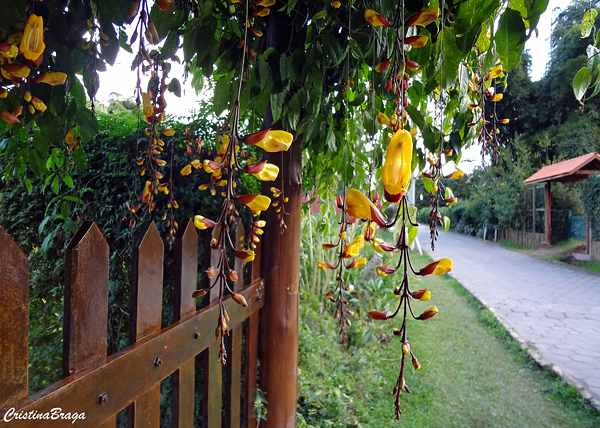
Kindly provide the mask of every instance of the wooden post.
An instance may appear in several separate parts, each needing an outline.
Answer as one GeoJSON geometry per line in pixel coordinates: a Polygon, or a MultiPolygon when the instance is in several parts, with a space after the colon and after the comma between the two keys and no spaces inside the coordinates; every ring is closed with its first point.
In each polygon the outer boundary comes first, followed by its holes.
{"type": "MultiPolygon", "coordinates": [[[[263,215],[267,222],[261,249],[261,275],[265,281],[265,303],[261,312],[259,349],[261,389],[266,392],[268,414],[267,415],[266,428],[292,428],[296,425],[298,344],[298,317],[300,262],[301,179],[301,141],[295,140],[288,152],[271,154],[266,158],[279,166],[284,184],[282,189],[289,202],[284,204],[287,214],[283,219],[288,229],[280,230],[276,210],[270,209],[263,215]]],[[[275,183],[263,183],[263,193],[268,195],[270,186],[281,187],[281,181],[279,177],[275,183]]]]}
{"type": "MultiPolygon", "coordinates": [[[[108,306],[109,280],[109,247],[97,226],[94,222],[88,221],[82,225],[68,246],[66,254],[66,277],[63,339],[63,372],[66,377],[105,357],[107,349],[108,306]]],[[[100,426],[104,428],[115,427],[116,418],[113,414],[100,426]]],[[[109,399],[108,394],[104,393],[103,398],[98,397],[99,406],[103,404],[109,399]]],[[[74,411],[78,409],[67,409],[74,411]]]]}
{"type": "MultiPolygon", "coordinates": [[[[134,248],[133,255],[132,283],[129,342],[132,344],[146,336],[159,331],[161,327],[162,303],[163,269],[164,244],[155,224],[151,222],[145,229],[134,248]]],[[[160,422],[160,403],[161,393],[160,382],[140,397],[128,409],[128,423],[130,428],[159,428],[160,422]]],[[[153,364],[157,367],[163,364],[159,354],[154,361],[141,361],[140,364],[153,364]]]]}
{"type": "Polygon", "coordinates": [[[547,181],[545,188],[545,236],[547,244],[551,244],[551,182],[547,181]]]}
{"type": "Polygon", "coordinates": [[[0,352],[1,356],[0,361],[0,409],[13,402],[28,397],[28,374],[29,290],[28,286],[29,272],[28,258],[0,225],[0,352]]]}
{"type": "MultiPolygon", "coordinates": [[[[298,316],[300,265],[301,198],[302,176],[302,139],[295,139],[287,152],[275,153],[265,153],[264,159],[279,166],[280,174],[275,182],[262,182],[262,193],[269,196],[271,186],[279,188],[288,199],[283,219],[288,228],[280,230],[276,209],[270,208],[262,216],[267,223],[261,246],[261,276],[265,282],[265,296],[264,305],[260,315],[260,335],[258,352],[260,363],[260,389],[266,392],[267,412],[266,428],[294,428],[296,423],[298,350],[298,316]]],[[[266,47],[273,47],[275,51],[284,54],[297,49],[304,49],[304,35],[291,34],[290,16],[283,12],[273,11],[268,18],[266,36],[266,47]]],[[[270,103],[266,112],[263,128],[282,129],[281,122],[274,123],[270,103]]]]}
{"type": "Polygon", "coordinates": [[[532,201],[533,199],[532,206],[532,231],[535,235],[536,229],[536,194],[535,190],[536,188],[536,184],[534,184],[532,188],[532,201]]]}
{"type": "MultiPolygon", "coordinates": [[[[192,220],[187,219],[179,230],[175,245],[175,263],[174,306],[173,321],[175,322],[196,312],[196,302],[192,295],[197,287],[197,270],[198,236],[192,220]]],[[[192,358],[173,374],[173,413],[172,428],[194,428],[195,382],[195,358],[192,358]]]]}

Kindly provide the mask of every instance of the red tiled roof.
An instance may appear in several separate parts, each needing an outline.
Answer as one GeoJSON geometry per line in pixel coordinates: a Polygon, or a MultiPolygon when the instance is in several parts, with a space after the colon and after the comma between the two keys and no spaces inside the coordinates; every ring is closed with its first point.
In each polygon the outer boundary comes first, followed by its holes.
{"type": "Polygon", "coordinates": [[[589,153],[589,154],[554,164],[544,167],[523,182],[526,184],[530,184],[549,181],[554,182],[571,182],[583,180],[588,178],[596,172],[600,172],[600,155],[597,153],[589,153]]]}

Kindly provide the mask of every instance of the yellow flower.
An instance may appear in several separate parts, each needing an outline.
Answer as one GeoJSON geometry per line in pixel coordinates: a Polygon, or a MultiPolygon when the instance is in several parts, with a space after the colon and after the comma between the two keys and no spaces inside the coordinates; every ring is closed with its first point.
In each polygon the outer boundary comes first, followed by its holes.
{"type": "Polygon", "coordinates": [[[19,47],[14,44],[7,43],[4,43],[0,44],[0,56],[2,56],[6,58],[15,58],[18,54],[19,49],[17,48],[19,47]]]}
{"type": "Polygon", "coordinates": [[[26,59],[33,61],[37,60],[45,49],[45,45],[43,41],[43,18],[34,14],[29,17],[27,24],[26,22],[24,33],[21,42],[20,49],[26,59]]]}
{"type": "Polygon", "coordinates": [[[264,17],[268,15],[269,15],[270,11],[271,10],[267,8],[263,8],[254,12],[254,15],[257,16],[264,17]]]}
{"type": "Polygon", "coordinates": [[[238,197],[238,202],[242,204],[246,205],[253,211],[263,211],[267,209],[271,203],[271,199],[269,197],[259,194],[252,194],[250,195],[243,195],[238,197]]]}
{"type": "Polygon", "coordinates": [[[285,131],[277,130],[273,131],[269,131],[266,137],[257,143],[255,144],[268,152],[274,152],[287,151],[289,148],[293,140],[293,135],[285,131]]]}
{"type": "Polygon", "coordinates": [[[62,85],[66,82],[67,74],[62,72],[53,72],[51,73],[46,73],[41,75],[35,79],[36,83],[45,83],[51,85],[51,86],[62,85]]]}
{"type": "Polygon", "coordinates": [[[425,26],[437,19],[440,13],[440,9],[436,7],[432,7],[417,13],[409,18],[406,23],[406,27],[409,27],[413,25],[425,26]]]}
{"type": "Polygon", "coordinates": [[[202,216],[203,215],[196,215],[194,218],[194,226],[200,230],[202,230],[213,227],[217,224],[215,222],[202,216]]]}
{"type": "Polygon", "coordinates": [[[259,173],[253,174],[255,177],[262,181],[273,181],[277,178],[279,171],[279,170],[278,166],[274,165],[275,164],[266,163],[264,167],[259,173]]]}
{"type": "Polygon", "coordinates": [[[365,19],[374,26],[380,26],[389,27],[390,25],[386,18],[379,14],[375,11],[368,8],[365,12],[365,19]]]}
{"type": "Polygon", "coordinates": [[[334,1],[333,0],[332,5],[335,8],[339,8],[341,6],[341,2],[339,1],[334,1]]]}
{"type": "Polygon", "coordinates": [[[379,112],[377,115],[377,119],[380,124],[383,125],[390,125],[390,119],[383,113],[379,112]]]}
{"type": "Polygon", "coordinates": [[[361,268],[365,266],[367,261],[366,262],[366,258],[362,257],[362,258],[357,259],[354,267],[357,268],[361,268]]]}
{"type": "Polygon", "coordinates": [[[244,262],[250,262],[254,260],[255,258],[255,254],[253,250],[236,250],[235,252],[235,256],[240,259],[244,262]]]}
{"type": "Polygon", "coordinates": [[[47,109],[47,107],[43,101],[36,97],[32,97],[32,102],[35,108],[40,111],[43,112],[47,109]]]}
{"type": "Polygon", "coordinates": [[[191,164],[187,164],[180,172],[180,174],[186,176],[190,174],[191,172],[191,164]]]}
{"type": "Polygon", "coordinates": [[[396,133],[392,138],[386,154],[386,159],[382,171],[382,180],[384,184],[385,193],[385,197],[387,201],[394,203],[399,201],[402,195],[406,192],[411,173],[412,151],[412,137],[406,130],[400,129],[396,133]]]}
{"type": "Polygon", "coordinates": [[[451,259],[447,258],[443,258],[443,259],[438,260],[438,264],[433,273],[439,276],[451,271],[452,270],[453,262],[451,259]]]}
{"type": "Polygon", "coordinates": [[[145,117],[149,117],[153,116],[154,112],[154,108],[151,103],[150,96],[146,93],[142,93],[143,105],[143,113],[145,117]]]}
{"type": "Polygon", "coordinates": [[[358,190],[351,188],[347,191],[346,206],[346,211],[348,215],[361,219],[370,219],[376,222],[380,227],[386,227],[387,223],[384,217],[370,200],[358,190]]]}
{"type": "Polygon", "coordinates": [[[345,249],[345,253],[344,257],[347,258],[357,257],[359,251],[364,245],[364,236],[362,235],[358,235],[351,243],[347,245],[345,249]]]}
{"type": "Polygon", "coordinates": [[[259,0],[256,2],[256,6],[270,7],[274,5],[275,4],[275,0],[259,0]]]}

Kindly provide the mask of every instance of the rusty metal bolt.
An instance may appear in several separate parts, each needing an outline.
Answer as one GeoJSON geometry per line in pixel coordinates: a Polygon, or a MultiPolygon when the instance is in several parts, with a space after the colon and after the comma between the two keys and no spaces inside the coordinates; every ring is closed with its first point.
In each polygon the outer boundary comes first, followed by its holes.
{"type": "Polygon", "coordinates": [[[160,357],[156,357],[155,362],[154,360],[154,365],[157,367],[161,366],[163,362],[161,358],[160,357]]]}
{"type": "Polygon", "coordinates": [[[100,404],[104,404],[108,401],[108,397],[106,393],[102,393],[98,398],[98,403],[100,404]]]}
{"type": "Polygon", "coordinates": [[[195,332],[194,336],[194,340],[195,338],[196,340],[200,338],[201,336],[200,332],[195,332]]]}

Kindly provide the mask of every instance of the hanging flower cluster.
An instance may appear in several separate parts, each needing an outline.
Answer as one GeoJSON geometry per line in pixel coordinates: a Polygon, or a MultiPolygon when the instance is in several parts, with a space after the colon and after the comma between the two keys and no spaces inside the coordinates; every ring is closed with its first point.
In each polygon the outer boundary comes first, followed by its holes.
{"type": "Polygon", "coordinates": [[[395,312],[370,311],[369,316],[375,320],[389,320],[399,315],[403,318],[400,327],[393,330],[393,334],[401,339],[402,347],[399,376],[393,391],[395,398],[396,416],[399,420],[401,414],[400,399],[402,392],[411,393],[405,379],[406,358],[410,357],[413,367],[418,370],[421,366],[408,341],[407,322],[409,316],[422,322],[438,315],[438,307],[432,306],[416,315],[413,309],[414,300],[428,301],[432,295],[429,290],[411,290],[409,278],[413,275],[423,276],[432,274],[441,275],[452,270],[452,260],[440,259],[418,270],[413,267],[410,256],[410,246],[416,234],[417,222],[411,216],[407,193],[413,168],[413,140],[416,130],[405,129],[408,120],[405,108],[409,103],[405,93],[409,86],[410,74],[418,71],[421,66],[405,57],[405,49],[424,47],[428,41],[427,37],[413,33],[407,37],[407,29],[414,26],[424,26],[436,21],[440,12],[438,8],[426,9],[412,16],[404,23],[403,8],[399,6],[397,15],[392,23],[374,10],[366,10],[365,19],[375,27],[392,27],[394,39],[392,53],[373,68],[378,73],[389,72],[384,89],[394,94],[395,109],[391,119],[381,112],[377,116],[379,123],[391,130],[385,159],[381,172],[385,201],[397,205],[394,221],[388,222],[381,212],[381,204],[376,194],[373,200],[355,188],[349,188],[344,199],[338,197],[338,205],[345,213],[342,217],[336,243],[324,244],[325,249],[337,248],[337,259],[335,263],[319,262],[317,267],[327,270],[338,270],[336,278],[337,287],[327,292],[326,297],[336,304],[335,318],[340,320],[342,343],[346,337],[345,327],[350,324],[349,318],[354,314],[346,307],[348,302],[344,294],[353,289],[344,282],[343,269],[355,268],[366,264],[366,258],[355,259],[366,241],[371,241],[376,251],[398,257],[395,263],[391,258],[381,266],[376,268],[377,275],[382,277],[397,274],[402,276],[392,292],[400,298],[395,312]],[[395,243],[389,243],[375,237],[375,227],[393,228],[400,221],[400,233],[395,243]],[[353,237],[348,236],[348,227],[356,218],[367,222],[364,233],[353,237]]]}
{"type": "Polygon", "coordinates": [[[269,208],[272,199],[263,194],[238,195],[236,191],[237,174],[243,172],[251,174],[262,181],[273,181],[278,177],[279,167],[266,161],[255,163],[246,162],[244,166],[239,155],[242,144],[255,145],[271,152],[287,151],[292,143],[293,136],[285,131],[267,130],[240,136],[238,126],[240,105],[237,99],[227,121],[223,126],[218,137],[220,145],[215,159],[194,160],[180,171],[184,175],[191,173],[193,167],[211,175],[211,186],[223,187],[223,201],[220,214],[216,222],[201,215],[195,215],[194,225],[201,230],[216,227],[216,232],[210,246],[218,255],[218,261],[205,272],[211,281],[208,288],[199,289],[193,294],[194,298],[203,296],[216,287],[219,293],[219,301],[220,313],[216,336],[222,340],[219,355],[222,363],[225,364],[227,356],[223,338],[229,333],[229,318],[223,304],[224,293],[227,289],[237,303],[247,306],[243,296],[234,292],[227,281],[237,281],[240,275],[231,266],[227,256],[229,248],[244,263],[254,260],[255,255],[254,251],[266,224],[264,220],[259,220],[260,213],[269,208]],[[238,248],[229,233],[231,224],[237,222],[238,212],[235,203],[247,206],[254,217],[243,244],[238,248]]]}
{"type": "MultiPolygon", "coordinates": [[[[421,66],[417,63],[406,58],[405,52],[407,49],[424,47],[428,42],[428,37],[424,35],[405,36],[410,28],[416,26],[424,27],[430,24],[438,18],[440,11],[437,7],[429,8],[415,14],[403,23],[402,10],[400,6],[392,24],[385,18],[375,11],[370,9],[365,11],[365,19],[375,27],[393,27],[396,31],[391,54],[373,68],[379,73],[387,72],[387,76],[384,91],[393,93],[395,97],[394,102],[397,106],[393,116],[387,122],[394,132],[407,123],[407,115],[404,109],[408,104],[406,93],[409,87],[410,74],[418,71],[421,66]]],[[[380,123],[386,119],[378,116],[380,123]]]]}
{"type": "MultiPolygon", "coordinates": [[[[350,318],[354,317],[354,312],[348,309],[348,294],[354,291],[354,284],[346,284],[345,275],[345,270],[363,268],[366,264],[366,257],[358,257],[364,243],[373,241],[375,232],[375,224],[370,220],[366,225],[364,233],[358,234],[349,242],[350,237],[348,236],[351,231],[348,226],[356,222],[356,217],[363,218],[360,214],[362,205],[368,206],[369,218],[373,209],[373,216],[382,220],[383,217],[376,206],[360,192],[354,189],[349,189],[346,199],[337,196],[337,206],[341,211],[341,218],[336,243],[326,243],[322,245],[325,250],[336,249],[337,254],[335,263],[324,261],[318,261],[317,268],[324,270],[337,270],[336,279],[337,284],[335,288],[326,292],[325,296],[336,305],[334,319],[339,320],[341,341],[342,345],[347,343],[347,334],[346,327],[351,327],[350,318]]],[[[368,213],[366,208],[363,213],[368,213]]],[[[377,201],[377,197],[373,198],[377,201]]]]}
{"type": "Polygon", "coordinates": [[[478,129],[477,134],[478,141],[481,145],[481,150],[482,160],[486,153],[490,154],[494,160],[497,160],[499,152],[498,150],[499,146],[497,136],[500,132],[498,125],[500,124],[504,125],[510,123],[508,118],[498,119],[496,112],[496,103],[503,99],[503,94],[497,91],[499,81],[502,81],[505,77],[501,63],[499,64],[483,75],[481,71],[481,61],[477,62],[478,67],[469,83],[469,92],[472,97],[472,101],[469,105],[470,114],[467,117],[469,127],[478,129]]]}
{"type": "Polygon", "coordinates": [[[43,18],[34,14],[30,14],[23,27],[23,31],[1,31],[2,37],[0,41],[0,72],[8,84],[0,85],[0,98],[7,98],[11,89],[22,90],[20,103],[11,111],[0,109],[0,118],[9,123],[14,124],[22,123],[19,117],[26,112],[32,116],[47,109],[46,103],[35,95],[36,84],[44,83],[53,86],[64,84],[67,77],[66,73],[59,72],[37,73],[44,58],[45,45],[44,40],[44,25],[43,18]]]}
{"type": "MultiPolygon", "coordinates": [[[[243,81],[243,75],[247,65],[247,56],[254,62],[253,53],[248,47],[249,28],[255,29],[249,21],[249,4],[246,3],[245,33],[238,47],[244,47],[238,93],[227,119],[217,134],[217,151],[214,158],[201,159],[195,158],[181,170],[181,175],[189,175],[195,170],[202,170],[211,176],[210,184],[200,186],[199,190],[206,190],[210,187],[211,195],[216,196],[218,187],[223,200],[219,216],[215,221],[199,214],[194,217],[194,224],[200,230],[215,228],[210,248],[217,254],[216,262],[206,271],[209,281],[209,286],[195,291],[192,296],[197,298],[205,295],[212,290],[218,290],[219,317],[215,335],[221,340],[219,357],[222,364],[226,363],[227,355],[224,340],[229,331],[229,318],[223,302],[227,291],[231,294],[233,300],[242,306],[248,306],[244,297],[233,290],[229,283],[237,281],[242,273],[234,270],[228,257],[229,252],[244,263],[253,261],[255,257],[255,250],[267,222],[259,219],[261,212],[267,210],[273,201],[269,196],[258,194],[239,195],[236,190],[238,174],[243,173],[251,174],[261,181],[275,181],[279,174],[279,167],[266,161],[256,162],[245,154],[242,146],[257,146],[270,153],[287,151],[292,144],[293,135],[285,131],[267,129],[242,136],[239,129],[240,115],[240,97],[243,81]],[[253,217],[251,227],[248,228],[242,244],[238,246],[231,237],[230,230],[240,217],[236,208],[244,204],[250,211],[253,217]]],[[[266,16],[269,12],[268,8],[274,4],[274,0],[259,0],[255,6],[260,8],[254,11],[253,16],[266,16]]],[[[282,197],[282,191],[272,186],[271,191],[276,199],[282,197]]],[[[188,154],[192,153],[192,145],[188,140],[188,154]]],[[[257,38],[262,34],[258,31],[250,31],[257,38]]],[[[274,202],[283,205],[284,199],[274,202]]],[[[283,208],[279,205],[278,212],[283,208]]]]}

